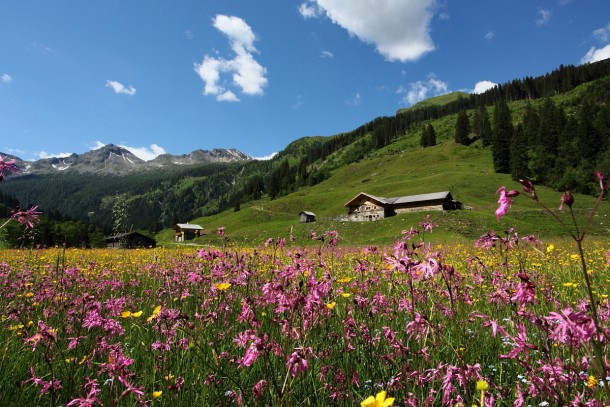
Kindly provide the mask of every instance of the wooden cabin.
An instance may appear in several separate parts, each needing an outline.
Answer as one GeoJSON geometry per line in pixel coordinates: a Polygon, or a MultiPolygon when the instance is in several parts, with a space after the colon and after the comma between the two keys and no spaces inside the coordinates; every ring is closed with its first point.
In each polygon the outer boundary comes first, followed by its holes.
{"type": "Polygon", "coordinates": [[[175,238],[175,242],[182,242],[186,240],[189,240],[202,235],[204,230],[200,225],[187,223],[179,223],[174,226],[175,233],[176,231],[175,238]]]}
{"type": "Polygon", "coordinates": [[[386,198],[376,196],[361,192],[345,204],[348,209],[347,219],[351,221],[374,221],[383,219],[387,217],[406,212],[417,211],[449,210],[460,209],[461,204],[453,199],[449,191],[408,196],[386,198]]]}
{"type": "Polygon", "coordinates": [[[314,222],[316,221],[316,217],[315,213],[306,211],[302,211],[301,213],[300,211],[299,219],[300,223],[307,223],[314,222]]]}

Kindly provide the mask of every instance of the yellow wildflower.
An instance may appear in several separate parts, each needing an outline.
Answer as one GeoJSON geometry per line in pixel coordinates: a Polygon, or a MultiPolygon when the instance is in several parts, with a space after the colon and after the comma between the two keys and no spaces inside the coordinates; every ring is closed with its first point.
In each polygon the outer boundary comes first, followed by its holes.
{"type": "Polygon", "coordinates": [[[589,375],[588,378],[587,382],[587,386],[589,389],[593,389],[597,384],[598,382],[596,378],[592,375],[589,375]]]}
{"type": "Polygon", "coordinates": [[[162,394],[164,392],[160,391],[155,391],[152,393],[152,397],[155,398],[159,398],[162,394]]]}
{"type": "Polygon", "coordinates": [[[120,315],[121,317],[122,318],[127,318],[131,317],[132,313],[129,311],[123,311],[123,313],[122,311],[120,315]]]}
{"type": "Polygon", "coordinates": [[[223,291],[231,287],[231,283],[218,283],[214,284],[214,286],[217,290],[222,291],[223,291]]]}
{"type": "Polygon", "coordinates": [[[361,407],[387,407],[393,405],[395,398],[391,397],[386,398],[386,391],[381,391],[375,395],[377,396],[370,396],[364,400],[360,403],[361,407]]]}
{"type": "Polygon", "coordinates": [[[340,295],[344,298],[348,298],[352,295],[349,293],[343,293],[340,295]]]}
{"type": "Polygon", "coordinates": [[[336,304],[336,302],[332,301],[334,302],[328,303],[327,302],[326,307],[331,310],[335,308],[336,304]]]}
{"type": "Polygon", "coordinates": [[[555,247],[553,244],[549,244],[546,248],[546,253],[552,253],[554,251],[555,247]]]}
{"type": "Polygon", "coordinates": [[[478,380],[476,383],[476,390],[479,391],[487,391],[489,388],[489,384],[484,380],[478,380]]]}
{"type": "Polygon", "coordinates": [[[154,309],[151,316],[147,318],[147,322],[150,322],[151,320],[156,318],[159,314],[161,310],[161,305],[157,305],[154,309]]]}

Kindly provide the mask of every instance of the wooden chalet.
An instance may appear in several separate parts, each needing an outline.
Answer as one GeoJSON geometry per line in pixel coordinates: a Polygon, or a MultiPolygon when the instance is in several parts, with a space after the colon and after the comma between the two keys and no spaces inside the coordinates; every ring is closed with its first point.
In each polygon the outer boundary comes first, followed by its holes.
{"type": "Polygon", "coordinates": [[[300,211],[299,219],[300,223],[307,223],[314,222],[316,221],[316,217],[315,213],[306,211],[302,211],[301,213],[300,211]]]}
{"type": "Polygon", "coordinates": [[[129,233],[124,233],[106,237],[105,240],[106,240],[107,248],[125,248],[129,249],[136,248],[152,248],[156,247],[156,240],[152,238],[142,234],[138,232],[127,232],[129,233]]]}
{"type": "Polygon", "coordinates": [[[203,234],[204,229],[200,225],[187,223],[179,223],[174,226],[175,233],[176,231],[175,240],[177,242],[182,242],[186,240],[192,239],[203,234]]]}
{"type": "Polygon", "coordinates": [[[361,192],[344,205],[348,208],[347,220],[354,221],[374,221],[383,219],[387,217],[406,212],[417,211],[449,210],[460,209],[461,204],[453,199],[449,191],[440,192],[408,196],[385,198],[376,196],[361,192]]]}

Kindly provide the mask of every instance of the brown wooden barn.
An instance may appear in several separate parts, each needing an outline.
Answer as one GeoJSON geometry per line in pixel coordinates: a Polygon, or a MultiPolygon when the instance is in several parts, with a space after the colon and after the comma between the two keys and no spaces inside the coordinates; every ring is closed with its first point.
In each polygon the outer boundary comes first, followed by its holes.
{"type": "Polygon", "coordinates": [[[408,196],[394,197],[388,198],[375,196],[362,192],[357,195],[344,205],[348,208],[347,220],[354,221],[373,221],[380,220],[401,213],[415,211],[448,210],[460,209],[461,205],[459,202],[454,200],[449,191],[440,192],[408,196]]]}
{"type": "Polygon", "coordinates": [[[203,234],[204,230],[200,225],[187,223],[179,223],[174,226],[175,233],[176,231],[175,240],[177,242],[182,242],[186,240],[192,239],[203,234]]]}

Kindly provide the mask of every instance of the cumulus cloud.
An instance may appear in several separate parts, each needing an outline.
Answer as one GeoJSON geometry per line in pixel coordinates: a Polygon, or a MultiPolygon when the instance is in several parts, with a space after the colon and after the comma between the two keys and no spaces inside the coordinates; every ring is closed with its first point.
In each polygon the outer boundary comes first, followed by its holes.
{"type": "Polygon", "coordinates": [[[610,23],[604,27],[597,29],[593,31],[592,36],[597,42],[604,44],[601,48],[595,47],[591,47],[587,53],[581,59],[580,64],[591,63],[599,61],[610,58],[610,44],[606,44],[610,41],[610,23]]]}
{"type": "Polygon", "coordinates": [[[41,151],[37,153],[37,154],[40,159],[57,158],[63,158],[68,157],[73,154],[71,153],[66,152],[60,153],[48,153],[44,151],[41,151]]]}
{"type": "Polygon", "coordinates": [[[136,89],[132,86],[126,87],[121,83],[117,81],[110,80],[106,80],[106,87],[110,87],[116,94],[122,94],[126,95],[131,96],[135,95],[136,91],[136,89]]]}
{"type": "Polygon", "coordinates": [[[306,19],[319,17],[323,12],[317,5],[318,4],[313,3],[309,3],[305,2],[306,3],[302,3],[299,7],[298,10],[302,17],[306,19]]]}
{"type": "Polygon", "coordinates": [[[478,94],[483,93],[488,90],[493,88],[498,85],[497,84],[493,82],[485,80],[476,83],[474,89],[471,93],[478,94]]]}
{"type": "Polygon", "coordinates": [[[242,18],[231,16],[218,15],[214,18],[213,26],[226,36],[235,55],[232,59],[217,58],[206,55],[201,64],[195,64],[195,70],[204,83],[204,95],[215,95],[218,101],[236,102],[240,100],[233,91],[227,88],[226,82],[221,82],[221,75],[226,74],[231,75],[233,85],[246,95],[261,95],[268,81],[265,75],[267,70],[256,61],[253,54],[257,51],[253,44],[256,38],[250,26],[242,18]]]}
{"type": "Polygon", "coordinates": [[[418,59],[426,53],[432,51],[435,47],[429,34],[431,21],[436,0],[386,1],[381,2],[377,0],[310,0],[301,4],[299,10],[301,15],[307,18],[315,17],[324,14],[332,21],[346,30],[352,35],[367,43],[373,44],[378,52],[390,61],[413,61],[418,59]]]}
{"type": "MultiPolygon", "coordinates": [[[[128,146],[124,144],[118,144],[118,146],[126,149],[139,158],[145,161],[151,160],[162,154],[166,154],[166,151],[161,147],[155,144],[151,144],[150,146],[146,147],[136,147],[128,146]]],[[[91,147],[92,151],[103,147],[107,144],[97,140],[91,147]]]]}
{"type": "Polygon", "coordinates": [[[151,144],[150,146],[146,147],[134,147],[123,145],[119,145],[119,146],[128,150],[137,157],[145,161],[151,160],[162,154],[166,154],[166,151],[161,147],[155,144],[151,144]]]}
{"type": "Polygon", "coordinates": [[[266,156],[258,157],[253,157],[254,160],[264,161],[273,159],[278,153],[279,152],[272,152],[272,153],[266,156]]]}
{"type": "MultiPolygon", "coordinates": [[[[406,90],[406,93],[402,100],[405,103],[409,106],[428,98],[445,94],[449,92],[448,88],[448,84],[431,75],[427,81],[419,81],[411,83],[406,90]]],[[[401,87],[397,92],[401,93],[405,92],[405,89],[401,87]]]]}
{"type": "Polygon", "coordinates": [[[4,83],[8,83],[12,81],[13,79],[9,74],[5,73],[3,73],[0,77],[0,82],[4,83]]]}
{"type": "Polygon", "coordinates": [[[610,58],[610,44],[609,44],[601,48],[592,47],[580,61],[581,64],[587,63],[591,63],[599,61],[610,58]]]}
{"type": "Polygon", "coordinates": [[[546,25],[550,21],[551,13],[549,10],[541,9],[537,11],[539,16],[535,21],[537,26],[542,26],[546,25]]]}

